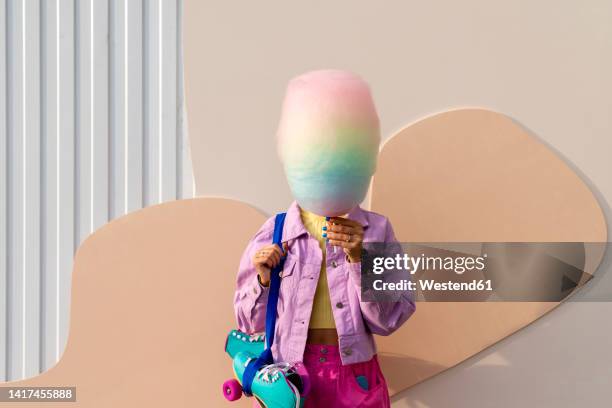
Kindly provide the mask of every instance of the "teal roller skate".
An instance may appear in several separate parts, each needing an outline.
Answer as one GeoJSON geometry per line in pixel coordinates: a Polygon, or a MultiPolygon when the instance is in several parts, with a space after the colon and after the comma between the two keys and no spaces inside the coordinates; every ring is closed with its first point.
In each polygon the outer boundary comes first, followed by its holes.
{"type": "MultiPolygon", "coordinates": [[[[310,386],[308,375],[304,366],[300,363],[291,364],[282,362],[266,365],[261,368],[254,377],[251,388],[252,394],[263,408],[302,408],[310,386]]],[[[238,351],[233,360],[233,369],[236,379],[226,381],[224,385],[224,396],[231,401],[239,399],[242,394],[241,381],[246,367],[251,360],[258,358],[254,354],[242,351],[238,351]]]]}
{"type": "MultiPolygon", "coordinates": [[[[310,388],[308,372],[302,363],[275,362],[272,353],[281,276],[285,259],[284,255],[278,264],[272,269],[271,274],[269,293],[266,307],[265,338],[261,334],[249,335],[237,330],[231,331],[225,345],[226,352],[233,358],[233,370],[235,379],[226,381],[223,385],[223,393],[226,399],[232,401],[239,399],[243,392],[249,396],[254,396],[263,408],[301,408],[310,388]]],[[[283,247],[281,242],[285,213],[281,213],[276,215],[273,237],[273,241],[282,251],[283,247]]]]}
{"type": "Polygon", "coordinates": [[[264,333],[257,333],[250,335],[238,330],[232,330],[228,335],[225,346],[225,350],[233,359],[238,351],[244,351],[258,356],[262,353],[265,347],[265,337],[264,333]]]}

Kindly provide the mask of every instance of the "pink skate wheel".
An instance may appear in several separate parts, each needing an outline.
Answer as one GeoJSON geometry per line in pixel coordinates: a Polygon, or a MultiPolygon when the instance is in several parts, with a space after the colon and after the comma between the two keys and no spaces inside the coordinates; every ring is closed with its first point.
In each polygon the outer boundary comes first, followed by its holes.
{"type": "Polygon", "coordinates": [[[242,394],[242,388],[239,382],[235,379],[231,379],[223,382],[223,394],[227,400],[231,401],[235,401],[241,398],[242,394]]]}
{"type": "Polygon", "coordinates": [[[304,397],[308,395],[310,391],[311,385],[311,384],[308,372],[305,366],[301,363],[296,363],[294,367],[296,371],[300,376],[302,384],[302,389],[301,396],[304,397]]]}

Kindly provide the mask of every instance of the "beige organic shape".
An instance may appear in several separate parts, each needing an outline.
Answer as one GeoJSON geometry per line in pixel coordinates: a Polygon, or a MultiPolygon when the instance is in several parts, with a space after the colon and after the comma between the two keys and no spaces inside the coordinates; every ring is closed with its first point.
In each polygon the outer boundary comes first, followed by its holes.
{"type": "MultiPolygon", "coordinates": [[[[217,407],[228,406],[220,390],[223,381],[232,377],[231,361],[224,351],[225,335],[236,325],[231,304],[239,258],[246,242],[265,220],[264,215],[249,206],[232,200],[207,198],[173,202],[141,210],[111,222],[87,239],[77,252],[73,274],[70,331],[67,347],[59,363],[48,371],[34,378],[8,384],[14,386],[77,386],[77,403],[52,403],[53,407],[117,408],[217,407]]],[[[233,406],[251,407],[251,401],[244,398],[233,406]]],[[[39,407],[41,403],[19,403],[20,407],[39,407]]]]}
{"type": "MultiPolygon", "coordinates": [[[[554,153],[506,116],[482,109],[463,109],[434,115],[404,128],[384,145],[373,184],[371,203],[372,209],[390,217],[399,240],[409,242],[605,242],[607,238],[605,218],[593,194],[580,178],[554,153]]],[[[558,303],[427,303],[418,303],[416,314],[397,332],[391,336],[377,339],[383,368],[392,393],[396,393],[459,363],[531,323],[555,307],[558,303]]],[[[601,261],[604,252],[592,253],[587,261],[588,269],[593,272],[601,261]]]]}

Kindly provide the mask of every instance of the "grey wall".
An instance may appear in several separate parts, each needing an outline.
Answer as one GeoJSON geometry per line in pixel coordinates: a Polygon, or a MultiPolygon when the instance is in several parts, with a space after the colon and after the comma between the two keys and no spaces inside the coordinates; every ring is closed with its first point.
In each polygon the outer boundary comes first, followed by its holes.
{"type": "MultiPolygon", "coordinates": [[[[357,2],[347,1],[317,1],[300,4],[277,1],[262,3],[228,1],[211,3],[202,19],[201,46],[211,63],[206,72],[209,99],[199,112],[209,120],[206,133],[193,136],[197,193],[237,198],[271,212],[286,208],[291,198],[275,153],[274,137],[282,95],[288,78],[310,69],[331,67],[348,68],[360,73],[371,83],[386,136],[407,124],[433,113],[457,107],[482,107],[508,114],[567,159],[595,190],[610,221],[612,216],[606,202],[612,202],[612,75],[612,2],[602,0],[576,1],[500,1],[476,0],[357,2]]],[[[568,303],[517,334],[446,373],[401,394],[393,404],[398,407],[461,407],[534,406],[543,407],[608,406],[610,397],[612,326],[608,325],[611,308],[609,303],[568,303]]],[[[608,260],[603,269],[612,269],[608,260]]]]}
{"type": "Polygon", "coordinates": [[[111,219],[151,204],[193,195],[193,182],[182,119],[182,68],[180,64],[180,0],[0,0],[0,381],[30,377],[53,366],[63,352],[68,334],[72,259],[75,249],[93,231],[111,219]]]}

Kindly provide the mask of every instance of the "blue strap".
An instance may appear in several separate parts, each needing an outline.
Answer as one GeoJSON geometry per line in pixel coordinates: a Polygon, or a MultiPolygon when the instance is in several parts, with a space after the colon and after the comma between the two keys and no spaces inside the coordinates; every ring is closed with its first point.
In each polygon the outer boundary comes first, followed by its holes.
{"type": "MultiPolygon", "coordinates": [[[[242,384],[243,392],[247,395],[252,395],[251,386],[256,373],[259,369],[265,365],[274,363],[271,349],[274,339],[275,326],[277,315],[277,306],[281,279],[280,274],[283,269],[285,259],[284,255],[277,266],[271,270],[271,274],[266,313],[266,346],[264,350],[258,358],[250,361],[243,374],[242,379],[242,384]]],[[[282,234],[286,213],[280,213],[276,215],[273,239],[273,243],[279,246],[282,252],[282,234]]]]}
{"type": "MultiPolygon", "coordinates": [[[[277,306],[281,279],[280,275],[283,269],[285,260],[285,256],[282,256],[278,265],[271,270],[271,277],[270,288],[267,305],[266,316],[266,348],[271,349],[274,339],[274,335],[277,312],[277,306]]],[[[273,239],[273,244],[276,244],[281,250],[283,253],[282,240],[282,235],[284,222],[286,213],[281,213],[276,215],[273,239]]]]}

